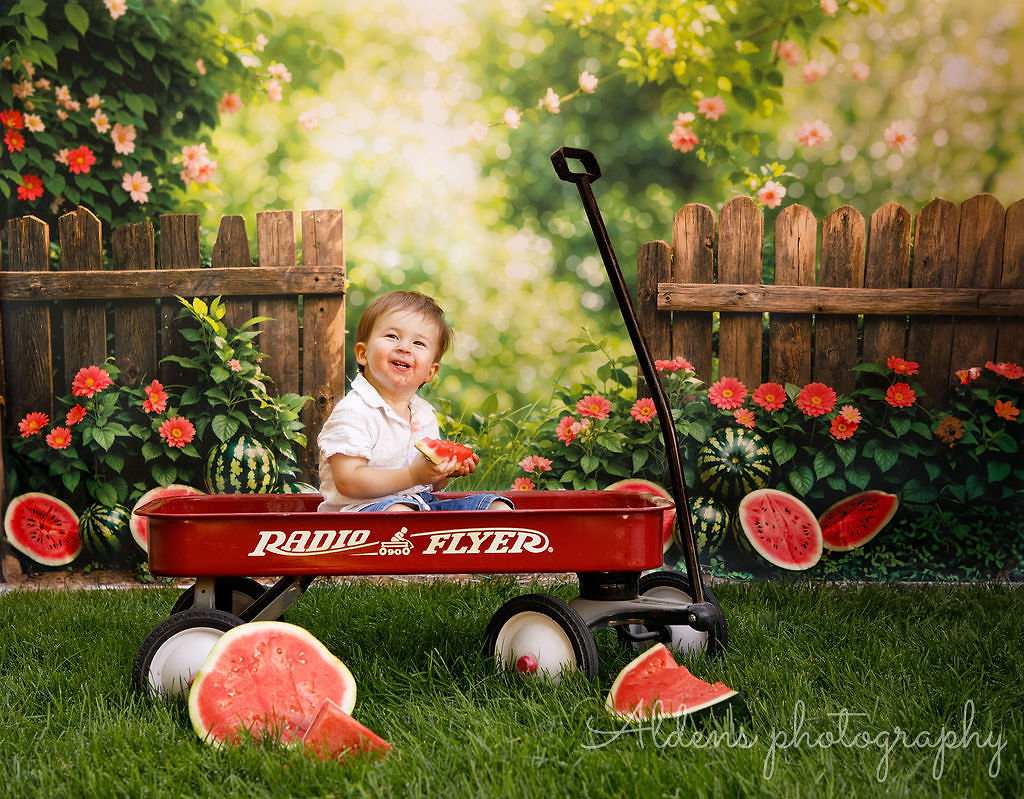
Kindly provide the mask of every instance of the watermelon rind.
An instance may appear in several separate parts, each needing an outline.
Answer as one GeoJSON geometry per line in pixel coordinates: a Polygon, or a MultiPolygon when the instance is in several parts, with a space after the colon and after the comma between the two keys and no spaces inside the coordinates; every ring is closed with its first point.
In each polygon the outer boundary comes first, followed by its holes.
{"type": "Polygon", "coordinates": [[[136,511],[148,502],[160,498],[193,495],[201,495],[205,492],[190,486],[179,484],[172,484],[167,486],[159,486],[151,489],[142,495],[132,508],[129,526],[134,540],[143,551],[148,553],[148,519],[137,515],[136,511]]]}
{"type": "Polygon", "coordinates": [[[423,456],[436,465],[451,457],[455,457],[460,465],[473,454],[473,449],[467,446],[453,441],[438,439],[424,438],[415,442],[414,446],[423,456]]]}
{"type": "Polygon", "coordinates": [[[4,514],[4,528],[8,542],[17,550],[39,564],[49,566],[61,566],[73,562],[82,551],[82,543],[79,518],[69,505],[51,495],[41,492],[28,492],[11,499],[4,514]],[[31,540],[31,528],[36,527],[36,522],[26,522],[22,515],[28,510],[28,505],[43,503],[47,512],[62,516],[68,528],[67,536],[69,545],[59,554],[48,555],[43,552],[43,545],[55,552],[54,546],[57,542],[51,537],[44,534],[45,540],[33,547],[31,540]]]}
{"type": "Polygon", "coordinates": [[[712,552],[717,550],[725,538],[731,525],[731,517],[727,507],[724,503],[712,496],[700,496],[690,499],[689,504],[692,526],[699,552],[712,552]]]}
{"type": "Polygon", "coordinates": [[[773,470],[773,459],[767,442],[758,434],[741,427],[727,427],[717,432],[705,441],[697,454],[697,467],[701,481],[708,492],[725,501],[735,501],[750,492],[766,486],[773,470]]]}
{"type": "Polygon", "coordinates": [[[214,447],[206,455],[205,480],[208,491],[215,494],[250,493],[260,494],[273,493],[278,483],[279,470],[274,454],[265,444],[249,435],[239,435],[214,447]]]}
{"type": "Polygon", "coordinates": [[[824,548],[831,551],[840,552],[850,551],[863,546],[872,540],[891,520],[899,509],[899,500],[897,495],[878,490],[869,490],[852,495],[836,502],[820,515],[818,519],[822,532],[824,548]],[[846,535],[852,525],[849,518],[858,513],[864,514],[864,506],[872,503],[881,506],[881,510],[874,508],[874,518],[861,519],[862,528],[857,536],[851,540],[846,535]]]}
{"type": "Polygon", "coordinates": [[[363,725],[332,700],[328,699],[323,702],[319,711],[302,738],[303,748],[324,759],[341,759],[350,755],[367,753],[382,756],[392,748],[391,744],[363,725]]]}
{"type": "Polygon", "coordinates": [[[671,545],[675,530],[675,514],[674,501],[670,493],[662,486],[651,481],[640,478],[627,478],[606,486],[604,490],[619,491],[652,495],[669,501],[673,505],[665,510],[663,517],[663,554],[667,552],[671,545]]]}
{"type": "Polygon", "coordinates": [[[793,571],[802,571],[813,567],[821,559],[823,543],[820,525],[809,507],[793,495],[774,489],[760,489],[746,495],[740,503],[737,513],[738,522],[747,540],[757,553],[768,562],[780,568],[793,571]],[[780,513],[789,517],[788,521],[800,523],[806,528],[806,552],[794,552],[789,539],[781,542],[786,547],[770,547],[761,541],[755,523],[748,517],[757,510],[758,503],[779,518],[780,513]]]}
{"type": "MultiPolygon", "coordinates": [[[[241,625],[226,632],[214,645],[192,683],[189,693],[189,714],[194,730],[201,739],[218,749],[228,742],[213,735],[204,722],[203,693],[208,681],[232,658],[232,651],[237,649],[235,657],[245,657],[246,647],[257,641],[282,636],[292,638],[297,646],[310,648],[327,666],[336,671],[343,685],[342,696],[322,696],[315,702],[310,694],[311,688],[307,686],[303,697],[313,702],[306,729],[311,725],[325,698],[334,701],[350,715],[356,703],[356,682],[348,667],[314,636],[303,628],[285,622],[271,621],[259,621],[241,625]]],[[[244,680],[245,690],[255,692],[270,685],[274,675],[266,671],[258,679],[244,680]]],[[[235,732],[249,731],[258,734],[258,730],[248,727],[239,719],[235,732]]],[[[298,743],[300,736],[285,742],[298,743]]]]}

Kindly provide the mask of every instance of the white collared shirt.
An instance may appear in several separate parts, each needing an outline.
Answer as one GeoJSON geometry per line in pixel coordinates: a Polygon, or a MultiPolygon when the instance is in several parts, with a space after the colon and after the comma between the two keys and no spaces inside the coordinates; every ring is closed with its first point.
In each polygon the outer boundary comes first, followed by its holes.
{"type": "MultiPolygon", "coordinates": [[[[365,504],[370,498],[354,498],[343,495],[335,485],[328,461],[331,456],[337,454],[366,458],[370,467],[397,468],[407,466],[420,456],[414,446],[415,442],[425,437],[441,438],[435,410],[427,401],[415,394],[410,401],[411,425],[396,412],[361,373],[352,380],[350,392],[335,406],[318,436],[320,489],[325,501],[320,508],[345,510],[349,506],[365,504]]],[[[410,495],[431,490],[430,484],[421,484],[396,493],[410,495]]]]}

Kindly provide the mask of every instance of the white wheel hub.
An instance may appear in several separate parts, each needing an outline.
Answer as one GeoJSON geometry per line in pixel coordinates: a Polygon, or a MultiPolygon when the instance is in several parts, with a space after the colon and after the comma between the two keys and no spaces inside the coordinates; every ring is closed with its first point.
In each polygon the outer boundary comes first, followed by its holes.
{"type": "Polygon", "coordinates": [[[155,652],[149,666],[148,673],[150,687],[156,693],[171,697],[186,695],[193,678],[205,661],[209,653],[220,637],[224,635],[224,631],[210,627],[193,627],[175,634],[166,640],[155,652]]]}
{"type": "Polygon", "coordinates": [[[576,656],[571,641],[561,625],[547,615],[530,610],[514,614],[499,630],[495,644],[495,656],[500,665],[507,668],[515,668],[517,660],[524,655],[531,655],[537,660],[537,672],[557,681],[563,668],[574,669],[578,667],[576,656]]]}
{"type": "MultiPolygon", "coordinates": [[[[676,652],[683,653],[706,650],[707,646],[708,633],[696,630],[686,625],[669,625],[668,628],[671,638],[665,645],[676,652]]],[[[643,594],[643,598],[653,598],[692,604],[693,600],[688,594],[678,589],[667,586],[657,586],[650,589],[643,594]]],[[[637,625],[629,625],[629,630],[634,633],[643,633],[647,628],[637,625]]],[[[636,648],[647,645],[643,643],[636,648]]]]}

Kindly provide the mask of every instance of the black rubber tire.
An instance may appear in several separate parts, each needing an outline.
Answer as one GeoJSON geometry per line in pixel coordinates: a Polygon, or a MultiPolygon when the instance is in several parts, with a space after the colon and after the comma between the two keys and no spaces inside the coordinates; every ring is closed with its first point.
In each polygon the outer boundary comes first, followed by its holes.
{"type": "Polygon", "coordinates": [[[486,629],[484,639],[484,655],[494,659],[497,640],[502,627],[516,614],[524,612],[536,612],[547,616],[556,622],[566,634],[572,646],[577,667],[591,681],[597,677],[600,663],[595,640],[593,634],[581,616],[562,599],[544,594],[527,594],[513,598],[502,605],[492,617],[486,629]]]}
{"type": "MultiPolygon", "coordinates": [[[[638,595],[642,596],[652,589],[659,587],[667,587],[682,591],[692,602],[693,594],[692,586],[687,576],[681,573],[672,571],[658,571],[642,575],[639,581],[638,590],[638,595]]],[[[724,655],[728,642],[728,628],[724,614],[720,615],[721,620],[713,629],[708,632],[706,651],[708,655],[716,657],[724,655]]],[[[714,605],[721,611],[721,606],[711,589],[705,585],[704,592],[706,601],[714,605]]],[[[627,634],[620,629],[617,630],[620,641],[628,645],[632,643],[627,634]]]]}
{"type": "MultiPolygon", "coordinates": [[[[231,607],[224,607],[215,604],[216,609],[239,616],[246,607],[267,590],[263,585],[253,579],[245,577],[222,577],[214,579],[219,588],[222,581],[227,584],[232,596],[231,607]]],[[[170,612],[171,616],[193,607],[195,591],[194,585],[183,591],[175,602],[170,612]]]]}
{"type": "Polygon", "coordinates": [[[149,683],[149,671],[155,656],[162,646],[175,635],[193,628],[210,628],[225,632],[244,623],[238,617],[224,611],[213,609],[186,609],[171,616],[155,627],[140,646],[133,665],[132,676],[132,685],[135,690],[145,695],[153,696],[156,692],[149,683]]]}

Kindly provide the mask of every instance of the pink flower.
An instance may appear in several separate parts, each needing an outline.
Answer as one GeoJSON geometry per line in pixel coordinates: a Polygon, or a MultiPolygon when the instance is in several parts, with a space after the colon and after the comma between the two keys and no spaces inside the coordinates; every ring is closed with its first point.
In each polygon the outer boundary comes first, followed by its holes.
{"type": "Polygon", "coordinates": [[[45,130],[45,126],[40,116],[33,114],[26,114],[24,117],[25,128],[31,132],[42,132],[45,130]]]}
{"type": "Polygon", "coordinates": [[[239,112],[243,105],[241,98],[237,93],[233,93],[225,92],[218,104],[218,111],[222,114],[230,114],[239,112]]]}
{"type": "Polygon", "coordinates": [[[575,427],[576,421],[570,416],[565,416],[561,418],[557,428],[556,435],[558,439],[568,446],[576,437],[576,432],[575,427]]]}
{"type": "Polygon", "coordinates": [[[516,109],[511,107],[506,109],[503,115],[503,121],[510,129],[516,129],[520,126],[521,120],[521,113],[516,109]]]}
{"type": "Polygon", "coordinates": [[[787,40],[778,44],[777,51],[779,58],[791,66],[795,66],[799,64],[802,58],[799,46],[795,41],[787,40]]]}
{"type": "Polygon", "coordinates": [[[148,178],[139,171],[130,174],[126,173],[123,175],[122,188],[129,193],[132,200],[139,204],[147,203],[148,195],[152,188],[151,184],[148,178]]]}
{"type": "Polygon", "coordinates": [[[830,140],[832,136],[832,132],[830,128],[823,120],[818,119],[811,121],[806,121],[799,126],[796,132],[796,138],[801,145],[811,147],[821,144],[830,140]]]}
{"type": "Polygon", "coordinates": [[[867,80],[870,75],[870,67],[866,64],[862,62],[857,62],[851,66],[851,74],[854,79],[862,82],[867,80]]]}
{"type": "Polygon", "coordinates": [[[557,93],[549,86],[546,93],[539,103],[539,106],[550,113],[555,114],[560,113],[560,99],[557,93]]]}
{"type": "Polygon", "coordinates": [[[149,386],[144,387],[144,391],[146,398],[142,404],[143,410],[147,413],[154,413],[158,414],[163,413],[166,409],[168,396],[162,385],[158,380],[154,379],[149,386]]]}
{"type": "Polygon", "coordinates": [[[537,455],[530,455],[521,460],[518,465],[527,473],[538,472],[536,473],[546,472],[551,470],[551,460],[537,455]]]}
{"type": "Polygon", "coordinates": [[[33,95],[35,91],[35,88],[30,80],[24,80],[14,84],[11,88],[14,97],[20,99],[24,99],[33,95]]]}
{"type": "Polygon", "coordinates": [[[631,417],[641,424],[650,424],[656,417],[656,407],[652,399],[644,397],[637,400],[631,408],[630,413],[631,417]]]}
{"type": "Polygon", "coordinates": [[[1018,364],[1011,362],[1000,362],[986,361],[985,368],[1009,380],[1016,380],[1024,378],[1024,367],[1018,364]]]}
{"type": "Polygon", "coordinates": [[[264,34],[260,33],[256,37],[252,48],[258,52],[262,52],[265,48],[268,43],[268,38],[264,34]]]}
{"type": "Polygon", "coordinates": [[[166,420],[159,429],[159,434],[164,440],[169,447],[178,448],[183,448],[189,444],[193,439],[195,434],[195,429],[191,422],[185,418],[179,416],[166,420]]]}
{"type": "Polygon", "coordinates": [[[65,165],[67,165],[68,161],[68,156],[69,152],[70,152],[68,148],[61,148],[54,156],[54,160],[58,163],[65,165]]]}
{"type": "Polygon", "coordinates": [[[786,188],[781,184],[775,181],[767,181],[763,187],[757,192],[758,200],[766,207],[771,208],[775,208],[779,206],[786,194],[786,188]]]}
{"type": "Polygon", "coordinates": [[[681,152],[686,153],[692,151],[700,141],[699,137],[689,128],[684,126],[674,127],[668,138],[673,148],[681,152]]]}
{"type": "Polygon", "coordinates": [[[645,43],[647,47],[661,51],[666,56],[673,56],[677,46],[673,29],[668,27],[655,27],[650,30],[646,37],[645,43]]]}
{"type": "Polygon", "coordinates": [[[104,3],[112,19],[116,20],[127,12],[126,0],[104,0],[104,3]]]}
{"type": "Polygon", "coordinates": [[[280,63],[275,62],[268,65],[268,73],[270,77],[284,82],[289,84],[292,80],[292,76],[286,66],[280,63]]]}
{"type": "Polygon", "coordinates": [[[97,109],[91,118],[92,121],[98,133],[104,134],[110,130],[110,124],[109,119],[105,113],[101,110],[97,109]]]}
{"type": "Polygon", "coordinates": [[[228,368],[233,372],[237,372],[241,371],[241,362],[237,359],[231,359],[227,361],[228,368]]]}
{"type": "Polygon", "coordinates": [[[667,372],[688,371],[695,371],[692,363],[682,356],[677,356],[671,360],[654,360],[656,371],[660,372],[669,371],[667,372]]]}
{"type": "Polygon", "coordinates": [[[712,405],[722,410],[733,410],[741,407],[747,394],[747,388],[741,381],[732,377],[723,377],[710,386],[708,398],[712,405]]]}
{"type": "Polygon", "coordinates": [[[828,70],[827,66],[822,62],[817,60],[813,60],[808,62],[805,66],[802,74],[805,82],[809,84],[813,83],[825,76],[828,70]]]}
{"type": "Polygon", "coordinates": [[[862,421],[862,417],[858,409],[850,405],[844,405],[840,410],[838,416],[846,421],[854,424],[858,424],[862,421]]]}
{"type": "Polygon", "coordinates": [[[276,80],[270,80],[266,85],[267,96],[270,101],[275,102],[280,102],[282,99],[282,88],[280,82],[276,80]]]}
{"type": "Polygon", "coordinates": [[[72,442],[71,431],[65,427],[55,427],[46,437],[46,442],[52,449],[66,449],[72,442]]]}
{"type": "Polygon", "coordinates": [[[883,136],[886,144],[892,149],[900,153],[911,152],[916,148],[917,140],[914,134],[912,123],[905,120],[893,121],[885,130],[883,136]]]}
{"type": "Polygon", "coordinates": [[[207,72],[204,59],[202,58],[198,58],[195,63],[196,69],[200,76],[206,76],[207,72]]]}
{"type": "Polygon", "coordinates": [[[516,477],[512,483],[511,490],[523,491],[535,489],[535,485],[531,479],[527,477],[516,477]]]}
{"type": "Polygon", "coordinates": [[[831,17],[835,15],[838,11],[838,5],[837,0],[820,0],[820,7],[824,15],[831,17]]]}
{"type": "Polygon", "coordinates": [[[755,428],[756,420],[755,414],[750,409],[741,408],[734,411],[734,418],[737,423],[744,427],[751,429],[755,428]]]}
{"type": "Polygon", "coordinates": [[[77,396],[82,396],[90,398],[112,385],[112,380],[107,372],[94,364],[80,369],[76,374],[72,382],[72,395],[77,396]]]}
{"type": "Polygon", "coordinates": [[[919,362],[905,360],[896,356],[888,356],[886,363],[887,367],[896,374],[912,376],[918,373],[919,369],[919,362]]]}
{"type": "Polygon", "coordinates": [[[66,85],[61,85],[55,90],[54,97],[56,102],[62,105],[65,105],[71,101],[70,88],[66,85]]]}
{"type": "Polygon", "coordinates": [[[580,89],[585,93],[591,94],[595,92],[599,81],[596,76],[587,71],[585,71],[580,74],[578,81],[580,89]]]}
{"type": "Polygon", "coordinates": [[[111,137],[114,144],[115,152],[124,155],[131,155],[135,150],[135,145],[136,131],[133,125],[123,125],[119,123],[115,123],[111,131],[111,137]]]}
{"type": "Polygon", "coordinates": [[[719,96],[714,96],[701,99],[698,103],[698,112],[704,115],[707,120],[717,121],[726,111],[726,106],[724,100],[719,96]]]}
{"type": "Polygon", "coordinates": [[[101,96],[97,94],[93,94],[87,98],[86,103],[88,109],[92,110],[100,108],[103,102],[101,96]]]}
{"type": "Polygon", "coordinates": [[[18,424],[19,433],[22,438],[27,438],[39,433],[49,422],[49,418],[47,414],[42,412],[31,412],[26,414],[24,418],[18,424]]]}
{"type": "Polygon", "coordinates": [[[696,115],[692,112],[680,112],[672,124],[676,127],[690,127],[696,120],[696,115]]]}
{"type": "Polygon", "coordinates": [[[580,399],[576,405],[576,410],[581,416],[594,418],[600,420],[607,418],[611,409],[611,403],[605,398],[599,395],[589,395],[580,399]]]}
{"type": "Polygon", "coordinates": [[[982,372],[979,367],[973,367],[963,370],[958,370],[954,373],[959,380],[961,385],[966,385],[977,380],[981,377],[982,372]]]}
{"type": "Polygon", "coordinates": [[[795,401],[798,408],[808,417],[815,417],[827,414],[833,410],[836,400],[836,392],[829,386],[820,382],[805,385],[800,391],[795,401]]]}

